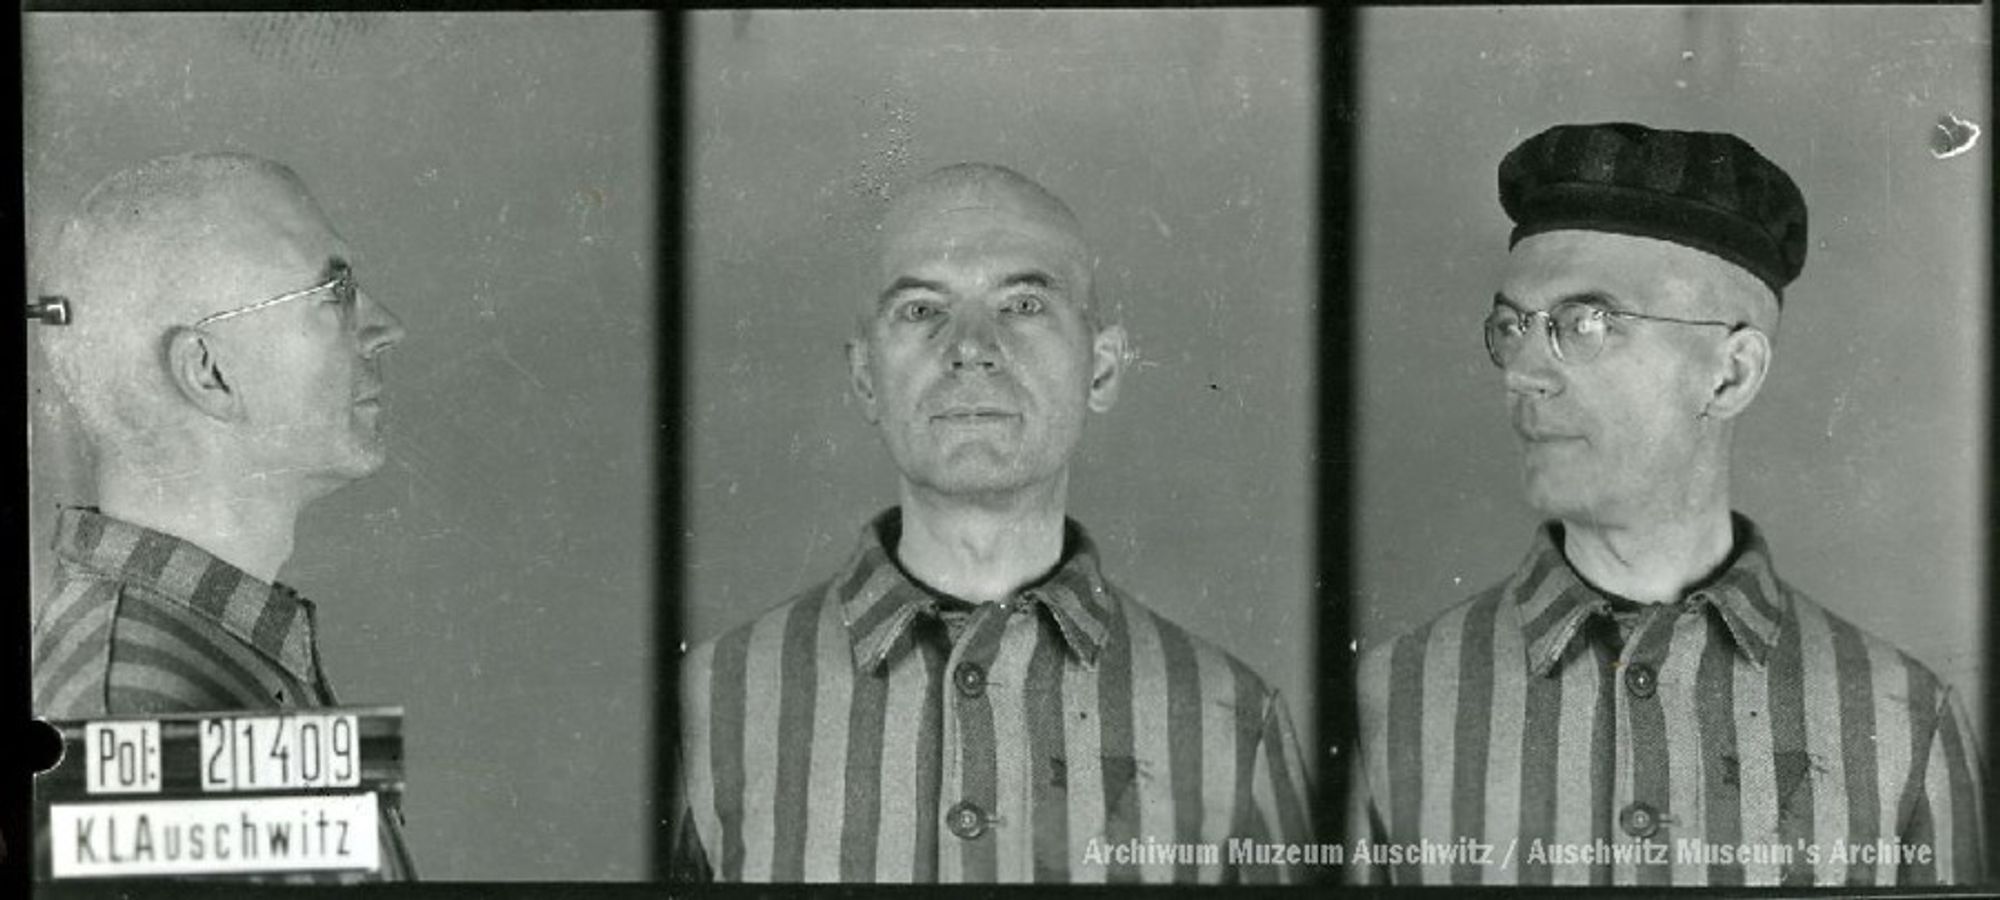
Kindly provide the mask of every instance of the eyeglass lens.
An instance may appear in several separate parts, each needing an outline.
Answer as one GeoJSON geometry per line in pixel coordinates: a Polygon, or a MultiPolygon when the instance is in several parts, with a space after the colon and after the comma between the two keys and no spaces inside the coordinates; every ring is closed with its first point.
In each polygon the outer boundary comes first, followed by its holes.
{"type": "Polygon", "coordinates": [[[1604,331],[1604,311],[1587,303],[1566,301],[1547,311],[1524,311],[1506,306],[1497,306],[1485,321],[1485,344],[1495,365],[1504,367],[1521,349],[1530,332],[1541,332],[1549,342],[1556,357],[1568,363],[1582,363],[1594,358],[1602,347],[1604,331]],[[1530,323],[1537,318],[1546,319],[1542,328],[1536,328],[1530,323]]]}

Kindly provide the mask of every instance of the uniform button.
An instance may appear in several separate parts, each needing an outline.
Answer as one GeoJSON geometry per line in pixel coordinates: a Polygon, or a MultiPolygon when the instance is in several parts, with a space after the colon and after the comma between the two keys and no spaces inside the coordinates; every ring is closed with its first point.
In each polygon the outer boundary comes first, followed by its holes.
{"type": "Polygon", "coordinates": [[[1642,699],[1650,698],[1654,695],[1656,688],[1656,674],[1652,667],[1644,664],[1636,664],[1627,668],[1625,678],[1629,690],[1636,696],[1642,699]]]}
{"type": "Polygon", "coordinates": [[[959,691],[964,695],[971,698],[977,698],[983,695],[986,685],[986,676],[982,667],[973,662],[963,662],[954,671],[954,682],[959,691]]]}
{"type": "Polygon", "coordinates": [[[1625,832],[1635,838],[1648,839],[1659,831],[1659,815],[1648,803],[1636,802],[1624,808],[1620,814],[1621,826],[1625,832]]]}
{"type": "Polygon", "coordinates": [[[1023,593],[1010,609],[1016,615],[1030,613],[1034,607],[1044,601],[1044,595],[1038,591],[1031,590],[1023,593]]]}
{"type": "Polygon", "coordinates": [[[985,833],[987,826],[987,820],[984,811],[976,804],[970,801],[961,801],[948,810],[946,817],[947,826],[954,835],[964,840],[975,840],[985,833]]]}

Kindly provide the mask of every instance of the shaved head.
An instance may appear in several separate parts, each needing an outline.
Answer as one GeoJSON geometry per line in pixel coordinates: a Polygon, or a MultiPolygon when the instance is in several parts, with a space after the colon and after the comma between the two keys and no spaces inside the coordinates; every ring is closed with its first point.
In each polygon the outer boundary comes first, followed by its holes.
{"type": "Polygon", "coordinates": [[[883,224],[884,234],[908,227],[914,220],[943,210],[977,208],[1005,209],[1067,232],[1083,244],[1082,230],[1078,219],[1064,202],[1037,182],[1012,169],[997,164],[968,162],[945,166],[928,173],[905,189],[893,202],[883,224]]]}
{"type": "Polygon", "coordinates": [[[1763,281],[1742,267],[1701,251],[1693,251],[1700,258],[1691,268],[1696,271],[1717,317],[1747,322],[1762,331],[1775,341],[1778,333],[1781,307],[1777,294],[1763,281]]]}
{"type": "Polygon", "coordinates": [[[36,293],[69,298],[73,323],[37,332],[56,379],[94,444],[107,456],[145,455],[163,462],[186,449],[179,438],[191,413],[179,403],[163,359],[166,333],[210,313],[260,299],[259,290],[293,288],[301,266],[315,272],[321,264],[300,249],[315,232],[331,229],[296,175],[281,164],[241,154],[198,154],[159,158],[106,178],[85,195],[75,214],[57,230],[37,268],[36,293]]]}
{"type": "Polygon", "coordinates": [[[1077,267],[1086,288],[1081,297],[1094,320],[1094,258],[1078,218],[1060,198],[1032,179],[1012,169],[991,163],[966,162],[945,166],[928,173],[904,189],[891,204],[879,228],[879,254],[885,278],[899,259],[915,252],[954,253],[970,232],[1008,230],[1047,246],[1077,267]]]}

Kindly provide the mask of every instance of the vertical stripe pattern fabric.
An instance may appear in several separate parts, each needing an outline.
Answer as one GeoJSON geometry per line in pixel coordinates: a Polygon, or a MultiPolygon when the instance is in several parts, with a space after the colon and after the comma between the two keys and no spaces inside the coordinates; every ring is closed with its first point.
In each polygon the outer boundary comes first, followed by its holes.
{"type": "MultiPolygon", "coordinates": [[[[287,587],[266,583],[182,540],[85,509],[65,507],[58,514],[55,547],[57,568],[52,597],[33,621],[31,660],[34,714],[52,720],[83,720],[107,716],[179,712],[229,712],[321,708],[338,704],[321,671],[314,642],[314,606],[287,587]]],[[[332,873],[286,876],[285,881],[412,880],[415,876],[402,833],[400,809],[387,811],[380,820],[382,870],[374,873],[332,873]]]]}
{"type": "Polygon", "coordinates": [[[1564,559],[1560,524],[1544,525],[1525,561],[1509,578],[1411,632],[1369,649],[1359,665],[1360,744],[1348,813],[1350,838],[1368,842],[1346,873],[1351,881],[1405,884],[1738,885],[1883,885],[1980,883],[1993,877],[1980,762],[1960,699],[1925,665],[1835,615],[1777,577],[1765,542],[1749,519],[1735,516],[1735,554],[1715,576],[1687,591],[1681,601],[1647,608],[1620,642],[1609,599],[1577,576],[1564,559]]]}
{"type": "Polygon", "coordinates": [[[791,882],[1290,882],[1308,874],[1298,859],[1272,863],[1271,846],[1311,841],[1304,776],[1295,735],[1280,696],[1240,661],[1162,618],[1102,578],[1091,542],[1074,522],[1066,523],[1064,559],[1053,574],[1003,601],[978,605],[954,640],[937,612],[941,597],[907,577],[892,558],[901,520],[892,509],[866,528],[861,546],[838,576],[684,656],[680,769],[688,805],[676,840],[675,878],[791,882]]]}

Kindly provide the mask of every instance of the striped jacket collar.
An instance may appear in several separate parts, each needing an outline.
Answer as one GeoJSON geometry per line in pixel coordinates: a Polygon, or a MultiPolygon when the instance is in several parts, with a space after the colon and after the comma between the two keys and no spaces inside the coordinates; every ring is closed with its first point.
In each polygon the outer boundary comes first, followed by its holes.
{"type": "MultiPolygon", "coordinates": [[[[900,534],[900,509],[893,508],[876,517],[865,529],[858,549],[831,584],[852,640],[855,664],[863,672],[876,673],[914,645],[914,624],[921,615],[934,614],[941,594],[906,575],[890,551],[900,534]]],[[[1038,606],[1056,625],[1069,651],[1086,665],[1094,665],[1109,628],[1111,587],[1102,577],[1093,544],[1078,523],[1065,518],[1063,558],[1053,572],[1003,602],[1038,606]]]]}
{"type": "Polygon", "coordinates": [[[62,507],[57,516],[55,550],[59,562],[139,587],[208,621],[270,658],[305,684],[319,684],[314,665],[314,606],[287,586],[263,582],[184,540],[107,516],[93,508],[62,507]]]}
{"type": "MultiPolygon", "coordinates": [[[[1537,530],[1535,542],[1522,565],[1503,587],[1507,600],[1517,605],[1531,673],[1537,676],[1550,674],[1569,652],[1591,615],[1608,615],[1609,601],[1606,595],[1574,573],[1562,550],[1562,525],[1550,521],[1537,530]]],[[[1777,639],[1787,603],[1770,560],[1769,548],[1749,518],[1733,513],[1734,552],[1713,575],[1684,592],[1682,603],[1706,608],[1722,620],[1739,653],[1760,669],[1777,639]]]]}

